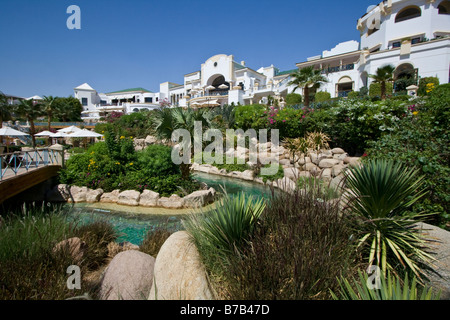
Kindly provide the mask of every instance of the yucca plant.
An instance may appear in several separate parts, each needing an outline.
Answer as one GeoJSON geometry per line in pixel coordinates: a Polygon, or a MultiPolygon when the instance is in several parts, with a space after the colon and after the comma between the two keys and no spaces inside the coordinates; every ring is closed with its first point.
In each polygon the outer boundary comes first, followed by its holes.
{"type": "Polygon", "coordinates": [[[265,207],[265,203],[263,199],[255,200],[250,196],[241,193],[232,197],[225,194],[224,198],[217,203],[214,208],[205,212],[195,213],[182,222],[187,231],[192,235],[195,244],[204,260],[208,260],[211,255],[217,263],[216,257],[225,257],[241,247],[249,237],[257,221],[265,207]]]}
{"type": "Polygon", "coordinates": [[[417,278],[414,276],[411,282],[406,273],[404,280],[400,282],[400,278],[388,272],[386,277],[381,273],[379,276],[380,284],[378,288],[367,285],[372,281],[367,273],[365,273],[358,271],[359,277],[359,281],[355,279],[349,280],[345,278],[338,279],[340,289],[338,294],[331,291],[330,292],[334,300],[440,300],[440,292],[437,293],[433,292],[432,288],[418,286],[417,278]]]}
{"type": "Polygon", "coordinates": [[[432,262],[433,258],[425,249],[426,241],[416,226],[417,222],[424,218],[426,214],[411,214],[408,210],[412,205],[427,193],[422,189],[423,177],[418,177],[418,171],[394,162],[385,160],[369,160],[361,166],[355,166],[344,172],[349,191],[345,196],[350,210],[361,219],[357,229],[361,234],[359,245],[368,258],[369,266],[375,264],[379,266],[385,275],[387,270],[395,271],[399,268],[404,271],[410,271],[421,280],[422,268],[426,267],[432,262]]]}

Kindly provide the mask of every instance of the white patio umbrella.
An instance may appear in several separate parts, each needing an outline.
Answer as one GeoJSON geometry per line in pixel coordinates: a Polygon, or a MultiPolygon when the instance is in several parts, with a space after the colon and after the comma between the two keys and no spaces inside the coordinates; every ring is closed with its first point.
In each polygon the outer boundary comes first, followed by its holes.
{"type": "Polygon", "coordinates": [[[7,140],[6,144],[7,148],[7,152],[9,152],[9,143],[8,143],[9,137],[27,136],[29,136],[29,134],[13,129],[9,127],[5,126],[0,129],[0,136],[3,136],[8,137],[6,140],[7,140]]]}
{"type": "Polygon", "coordinates": [[[68,137],[75,138],[84,138],[85,148],[87,147],[87,139],[90,138],[96,138],[103,137],[103,135],[97,133],[89,130],[84,129],[70,134],[69,133],[68,137]]]}
{"type": "Polygon", "coordinates": [[[63,133],[71,133],[82,130],[82,129],[79,128],[75,126],[71,126],[61,129],[57,130],[58,132],[63,133]]]}
{"type": "Polygon", "coordinates": [[[38,132],[40,133],[35,134],[35,136],[40,137],[49,137],[54,135],[55,134],[51,132],[46,130],[47,131],[38,132]]]}
{"type": "Polygon", "coordinates": [[[97,133],[89,130],[83,129],[72,133],[66,136],[69,137],[75,138],[79,137],[92,138],[103,137],[103,135],[97,133]]]}
{"type": "Polygon", "coordinates": [[[214,87],[214,86],[210,85],[208,86],[204,89],[211,90],[217,89],[214,87]]]}
{"type": "Polygon", "coordinates": [[[224,84],[222,84],[217,88],[224,89],[228,89],[228,86],[224,84]]]}

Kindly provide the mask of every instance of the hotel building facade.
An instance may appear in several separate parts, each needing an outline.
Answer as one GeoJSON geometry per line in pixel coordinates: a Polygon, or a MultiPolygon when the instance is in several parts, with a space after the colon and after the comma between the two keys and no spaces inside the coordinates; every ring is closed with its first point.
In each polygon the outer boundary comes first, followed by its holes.
{"type": "Polygon", "coordinates": [[[295,65],[297,69],[281,71],[273,65],[255,70],[247,66],[244,61],[236,62],[233,55],[218,54],[205,61],[197,71],[184,75],[183,84],[165,82],[160,84],[159,92],[155,93],[142,88],[135,88],[103,94],[98,92],[86,83],[74,89],[75,95],[83,104],[83,118],[95,120],[108,112],[117,111],[128,113],[157,108],[163,100],[173,106],[190,107],[209,107],[233,103],[238,104],[265,103],[270,95],[283,105],[285,96],[293,92],[294,86],[288,86],[291,72],[307,67],[313,66],[327,76],[328,81],[317,90],[330,92],[331,97],[346,97],[350,91],[357,91],[364,87],[369,87],[371,82],[369,75],[374,74],[379,67],[389,64],[395,66],[394,79],[409,78],[416,82],[423,77],[438,77],[441,84],[449,82],[450,74],[450,0],[387,0],[376,5],[370,6],[362,17],[358,19],[356,26],[360,33],[360,41],[347,41],[295,65]]]}

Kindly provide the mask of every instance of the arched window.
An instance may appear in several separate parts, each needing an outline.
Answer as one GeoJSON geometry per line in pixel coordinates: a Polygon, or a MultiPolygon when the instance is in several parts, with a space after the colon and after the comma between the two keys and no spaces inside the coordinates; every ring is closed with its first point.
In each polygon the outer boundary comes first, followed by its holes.
{"type": "Polygon", "coordinates": [[[403,9],[396,15],[395,22],[396,23],[407,20],[419,17],[421,16],[421,10],[419,7],[415,6],[410,6],[412,7],[407,7],[403,9]]]}
{"type": "Polygon", "coordinates": [[[438,13],[441,14],[450,14],[450,1],[446,0],[440,3],[438,7],[438,13]]]}

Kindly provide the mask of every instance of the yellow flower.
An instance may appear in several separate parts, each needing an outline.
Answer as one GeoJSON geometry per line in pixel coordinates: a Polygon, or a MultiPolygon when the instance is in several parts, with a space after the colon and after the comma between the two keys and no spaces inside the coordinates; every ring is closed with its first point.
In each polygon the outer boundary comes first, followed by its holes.
{"type": "Polygon", "coordinates": [[[125,137],[126,136],[121,136],[120,139],[124,139],[125,137]]]}
{"type": "Polygon", "coordinates": [[[417,115],[418,113],[418,111],[414,111],[413,114],[413,115],[417,115]]]}
{"type": "Polygon", "coordinates": [[[128,164],[131,166],[134,164],[132,163],[128,164]]]}

